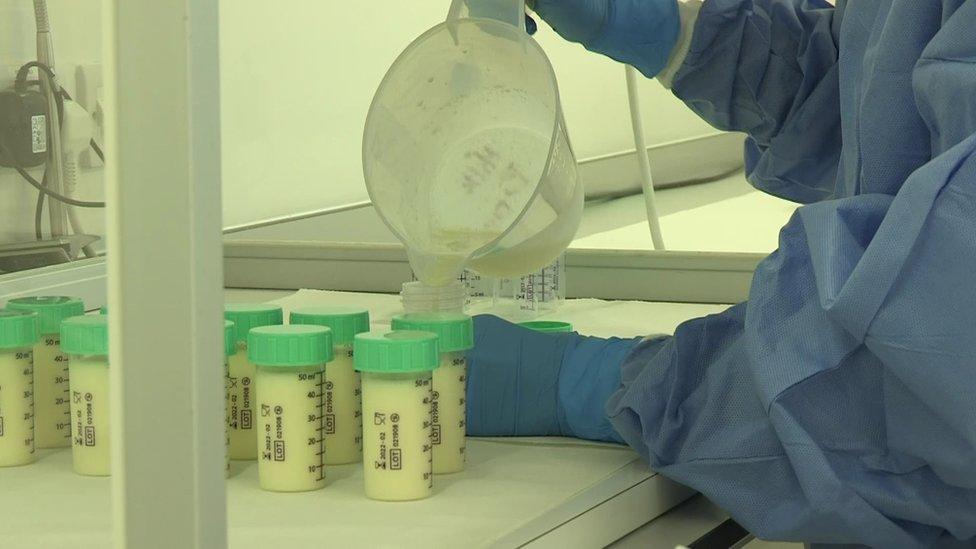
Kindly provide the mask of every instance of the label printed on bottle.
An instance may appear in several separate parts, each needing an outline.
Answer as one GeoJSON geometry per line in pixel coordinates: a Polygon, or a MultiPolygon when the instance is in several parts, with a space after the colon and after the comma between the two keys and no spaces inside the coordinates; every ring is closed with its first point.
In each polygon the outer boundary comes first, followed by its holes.
{"type": "Polygon", "coordinates": [[[74,405],[75,415],[74,419],[75,427],[74,438],[75,436],[74,444],[78,446],[93,447],[97,445],[98,441],[95,423],[95,418],[94,411],[96,398],[92,392],[88,392],[72,391],[72,402],[74,405]]]}
{"type": "Polygon", "coordinates": [[[31,117],[31,146],[33,154],[37,154],[46,153],[48,148],[47,143],[47,126],[46,115],[35,115],[31,117]]]}
{"type": "MultiPolygon", "coordinates": [[[[416,417],[416,412],[411,413],[414,417],[405,418],[397,406],[386,406],[379,410],[374,410],[369,419],[371,427],[367,432],[372,439],[375,452],[368,466],[381,471],[414,471],[422,475],[423,480],[429,488],[433,485],[432,452],[433,446],[429,437],[433,427],[431,415],[425,414],[421,417],[416,417]],[[420,443],[419,451],[425,463],[418,464],[410,462],[408,456],[418,456],[417,448],[409,449],[402,437],[404,432],[412,433],[412,437],[416,439],[418,432],[425,433],[422,444],[419,440],[412,440],[413,445],[420,443]]],[[[433,401],[433,395],[431,378],[414,380],[413,387],[423,408],[430,408],[433,401]]]]}
{"type": "Polygon", "coordinates": [[[234,429],[245,430],[249,430],[253,428],[254,417],[253,416],[253,379],[249,376],[243,376],[238,378],[234,377],[228,377],[228,385],[231,390],[229,400],[230,427],[234,429]]]}
{"type": "Polygon", "coordinates": [[[26,448],[26,454],[34,454],[34,395],[33,372],[33,352],[18,352],[14,354],[15,364],[12,365],[9,377],[5,375],[0,378],[0,443],[8,448],[19,447],[26,448]]]}
{"type": "Polygon", "coordinates": [[[325,480],[324,459],[324,439],[322,435],[322,425],[324,401],[322,373],[297,373],[287,384],[294,384],[290,390],[300,389],[301,393],[294,394],[289,398],[269,398],[264,391],[273,392],[269,387],[262,389],[262,400],[258,406],[260,447],[259,460],[263,463],[279,465],[313,482],[319,482],[325,480]]]}
{"type": "Polygon", "coordinates": [[[56,444],[57,440],[70,441],[72,434],[71,424],[69,374],[69,356],[60,351],[60,337],[48,335],[41,342],[44,348],[43,357],[34,357],[40,363],[35,365],[37,385],[36,394],[36,413],[38,421],[44,422],[37,425],[37,437],[40,444],[56,444]]]}

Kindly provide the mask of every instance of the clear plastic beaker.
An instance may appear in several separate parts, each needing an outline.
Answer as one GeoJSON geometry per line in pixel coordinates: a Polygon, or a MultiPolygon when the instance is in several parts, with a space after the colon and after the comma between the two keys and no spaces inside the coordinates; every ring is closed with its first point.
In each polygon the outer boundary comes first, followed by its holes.
{"type": "Polygon", "coordinates": [[[563,118],[555,75],[543,49],[524,31],[524,0],[454,0],[448,19],[420,36],[396,59],[378,88],[367,117],[363,143],[364,176],[373,205],[390,228],[406,246],[416,275],[427,285],[441,285],[456,279],[466,264],[483,275],[514,278],[547,266],[566,248],[574,236],[582,214],[584,194],[563,118]]]}
{"type": "Polygon", "coordinates": [[[550,265],[516,279],[502,280],[497,298],[499,312],[503,317],[515,319],[534,318],[540,315],[554,312],[561,306],[565,299],[566,292],[565,277],[565,256],[560,256],[550,265]]]}
{"type": "Polygon", "coordinates": [[[498,279],[481,274],[469,269],[465,269],[461,274],[460,281],[466,290],[465,311],[469,314],[476,314],[489,311],[494,306],[497,297],[498,283],[498,279]]]}

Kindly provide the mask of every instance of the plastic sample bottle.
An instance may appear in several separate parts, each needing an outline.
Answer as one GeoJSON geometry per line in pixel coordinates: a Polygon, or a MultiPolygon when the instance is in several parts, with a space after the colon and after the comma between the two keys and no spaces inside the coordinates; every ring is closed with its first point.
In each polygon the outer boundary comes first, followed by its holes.
{"type": "Polygon", "coordinates": [[[225,319],[224,326],[224,347],[225,351],[224,372],[224,395],[225,417],[225,472],[226,476],[230,476],[230,409],[229,405],[230,399],[230,385],[229,358],[236,353],[236,334],[234,322],[225,319]]]}
{"type": "Polygon", "coordinates": [[[325,458],[326,466],[359,462],[362,458],[362,428],[361,381],[359,373],[355,371],[353,344],[355,335],[369,331],[369,313],[364,309],[345,307],[314,307],[299,309],[290,313],[290,324],[295,325],[317,325],[331,328],[334,348],[334,359],[325,368],[325,391],[324,418],[325,458]]]}
{"type": "Polygon", "coordinates": [[[32,352],[33,347],[39,340],[38,318],[35,313],[0,309],[0,467],[24,465],[33,462],[35,458],[33,373],[32,352]]]}
{"type": "Polygon", "coordinates": [[[467,296],[467,289],[461,281],[455,280],[448,284],[440,286],[430,286],[418,281],[407,282],[402,285],[401,297],[405,313],[426,312],[450,312],[463,313],[467,296]]]}
{"type": "Polygon", "coordinates": [[[364,479],[366,495],[372,499],[388,501],[404,501],[422,499],[432,494],[433,480],[431,433],[432,373],[439,365],[439,348],[437,335],[429,332],[395,331],[391,332],[370,332],[357,335],[355,339],[355,365],[362,375],[363,391],[364,479]]]}
{"type": "Polygon", "coordinates": [[[41,337],[33,349],[34,387],[35,443],[37,448],[52,448],[69,447],[71,443],[69,400],[69,370],[68,355],[62,352],[60,345],[60,325],[64,319],[85,314],[84,304],[81,299],[59,296],[43,296],[12,299],[7,304],[7,309],[37,312],[41,337]]]}
{"type": "Polygon", "coordinates": [[[225,309],[225,319],[234,322],[236,352],[229,357],[229,371],[230,457],[234,460],[252,460],[257,458],[258,437],[256,427],[256,390],[254,385],[255,367],[248,359],[248,333],[252,328],[283,324],[283,312],[279,306],[267,304],[226,304],[225,309]]]}
{"type": "Polygon", "coordinates": [[[258,437],[259,443],[258,472],[260,488],[270,491],[289,492],[317,490],[325,486],[324,439],[322,435],[324,399],[324,365],[332,360],[332,338],[330,329],[320,326],[266,326],[252,329],[248,336],[248,353],[250,361],[257,365],[258,407],[258,437]]]}
{"type": "Polygon", "coordinates": [[[466,315],[455,313],[415,313],[397,316],[392,319],[392,329],[397,330],[423,331],[438,334],[440,350],[440,365],[432,374],[432,421],[433,473],[438,474],[461,472],[465,466],[465,446],[466,424],[465,403],[467,366],[465,352],[473,347],[474,336],[472,318],[466,315]]]}
{"type": "Polygon", "coordinates": [[[73,468],[78,475],[107,476],[111,472],[110,444],[109,361],[108,320],[106,315],[88,315],[69,318],[61,324],[61,349],[70,356],[70,409],[72,425],[72,446],[73,468]]]}

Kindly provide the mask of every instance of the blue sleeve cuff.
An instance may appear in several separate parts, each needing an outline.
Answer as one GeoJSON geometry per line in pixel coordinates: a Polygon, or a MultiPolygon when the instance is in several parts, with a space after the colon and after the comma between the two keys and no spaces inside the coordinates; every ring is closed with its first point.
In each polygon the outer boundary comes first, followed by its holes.
{"type": "Polygon", "coordinates": [[[606,411],[607,400],[621,387],[621,368],[627,358],[642,340],[638,338],[632,339],[581,337],[566,352],[559,377],[557,414],[561,435],[591,440],[622,443],[623,440],[610,423],[606,411]]]}
{"type": "Polygon", "coordinates": [[[622,442],[632,447],[645,457],[649,458],[646,445],[639,430],[634,429],[635,423],[632,417],[621,417],[622,412],[620,404],[626,394],[628,388],[647,367],[652,364],[653,360],[672,338],[667,335],[642,340],[632,348],[630,353],[626,356],[620,368],[620,381],[615,392],[608,397],[605,408],[605,413],[614,429],[614,433],[619,437],[622,442]]]}
{"type": "Polygon", "coordinates": [[[681,24],[676,0],[649,2],[642,0],[619,0],[609,4],[610,11],[607,23],[600,36],[584,45],[588,50],[605,55],[620,62],[632,65],[648,78],[653,78],[666,67],[680,36],[681,24]]]}

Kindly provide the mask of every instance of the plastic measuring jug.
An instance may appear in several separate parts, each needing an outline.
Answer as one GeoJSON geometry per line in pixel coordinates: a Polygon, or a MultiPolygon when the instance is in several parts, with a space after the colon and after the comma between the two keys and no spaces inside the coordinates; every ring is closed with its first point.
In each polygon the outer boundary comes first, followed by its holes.
{"type": "Polygon", "coordinates": [[[524,0],[453,0],[447,20],[422,34],[398,57],[381,82],[367,115],[363,144],[363,163],[366,185],[375,208],[397,237],[405,244],[416,276],[427,285],[443,285],[457,278],[466,264],[481,274],[502,277],[516,277],[542,268],[552,262],[571,242],[582,216],[584,193],[562,113],[555,74],[546,54],[524,28],[524,0]]]}

